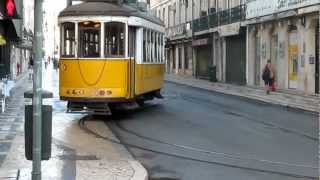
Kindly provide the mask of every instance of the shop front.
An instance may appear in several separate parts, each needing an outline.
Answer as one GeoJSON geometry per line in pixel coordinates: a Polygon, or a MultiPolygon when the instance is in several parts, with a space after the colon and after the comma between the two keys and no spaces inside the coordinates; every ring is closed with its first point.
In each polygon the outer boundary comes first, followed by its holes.
{"type": "Polygon", "coordinates": [[[202,79],[209,79],[209,67],[212,66],[212,55],[213,57],[212,51],[213,53],[212,44],[212,38],[210,37],[202,37],[204,38],[200,38],[193,40],[192,44],[194,51],[195,55],[196,69],[196,77],[202,79]]]}

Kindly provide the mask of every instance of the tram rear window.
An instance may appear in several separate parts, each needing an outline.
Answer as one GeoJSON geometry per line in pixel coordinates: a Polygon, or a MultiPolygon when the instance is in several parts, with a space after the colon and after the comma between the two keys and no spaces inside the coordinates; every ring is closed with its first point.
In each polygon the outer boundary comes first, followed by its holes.
{"type": "Polygon", "coordinates": [[[116,22],[105,23],[105,53],[106,57],[124,57],[125,55],[125,25],[124,23],[116,22]]]}
{"type": "Polygon", "coordinates": [[[61,56],[64,57],[74,57],[75,55],[75,24],[73,23],[69,23],[63,23],[61,27],[62,27],[61,32],[61,56]]]}

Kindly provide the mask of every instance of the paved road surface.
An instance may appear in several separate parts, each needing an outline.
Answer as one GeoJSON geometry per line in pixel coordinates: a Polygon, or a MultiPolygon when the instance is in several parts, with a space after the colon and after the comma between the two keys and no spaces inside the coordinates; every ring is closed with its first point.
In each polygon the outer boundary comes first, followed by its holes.
{"type": "Polygon", "coordinates": [[[108,124],[117,135],[123,143],[128,143],[127,147],[133,154],[149,171],[150,179],[160,179],[207,180],[211,179],[226,180],[234,179],[241,180],[279,180],[306,179],[317,176],[317,142],[318,124],[317,115],[301,111],[293,110],[278,106],[270,105],[233,96],[229,96],[171,83],[166,83],[163,93],[165,100],[158,100],[147,103],[145,107],[134,112],[129,112],[119,117],[117,121],[109,120],[108,124]]]}

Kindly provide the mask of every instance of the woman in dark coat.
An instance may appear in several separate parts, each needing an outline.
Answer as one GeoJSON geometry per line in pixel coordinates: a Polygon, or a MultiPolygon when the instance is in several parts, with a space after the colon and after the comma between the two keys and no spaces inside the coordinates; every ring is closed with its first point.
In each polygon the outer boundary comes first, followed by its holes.
{"type": "Polygon", "coordinates": [[[267,95],[268,94],[269,94],[272,87],[274,78],[273,78],[274,76],[273,71],[271,66],[271,62],[272,61],[268,60],[266,65],[263,71],[262,78],[264,81],[267,95]]]}

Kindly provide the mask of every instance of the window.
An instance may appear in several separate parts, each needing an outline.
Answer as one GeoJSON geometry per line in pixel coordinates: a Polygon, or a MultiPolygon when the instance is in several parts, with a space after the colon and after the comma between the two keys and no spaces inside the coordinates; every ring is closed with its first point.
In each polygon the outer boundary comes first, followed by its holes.
{"type": "Polygon", "coordinates": [[[147,32],[145,28],[143,31],[143,62],[146,62],[147,60],[147,48],[146,50],[147,46],[147,32]]]}
{"type": "Polygon", "coordinates": [[[129,47],[128,56],[130,57],[134,57],[135,55],[136,38],[135,34],[136,28],[134,27],[129,27],[129,32],[128,30],[129,36],[129,44],[128,49],[129,47]]]}
{"type": "Polygon", "coordinates": [[[63,23],[61,27],[62,27],[61,32],[61,56],[64,57],[74,57],[75,55],[75,25],[74,23],[66,22],[68,23],[63,23]]]}
{"type": "Polygon", "coordinates": [[[116,22],[105,23],[105,53],[106,57],[124,57],[125,55],[125,25],[124,23],[116,22]]]}
{"type": "Polygon", "coordinates": [[[187,45],[184,46],[185,61],[185,65],[184,63],[185,69],[189,69],[188,65],[189,67],[189,49],[187,45]]]}
{"type": "Polygon", "coordinates": [[[164,62],[164,45],[163,38],[163,34],[161,34],[160,39],[161,52],[159,53],[161,53],[161,57],[160,61],[161,63],[164,62]]]}
{"type": "Polygon", "coordinates": [[[154,42],[155,38],[154,40],[155,36],[155,35],[153,31],[151,31],[151,45],[150,43],[151,51],[151,61],[149,62],[154,62],[155,60],[155,52],[154,49],[155,51],[154,45],[155,43],[154,42]]]}
{"type": "Polygon", "coordinates": [[[147,62],[151,62],[151,45],[150,47],[151,43],[151,34],[150,30],[147,30],[147,62]]]}
{"type": "Polygon", "coordinates": [[[79,38],[80,42],[79,49],[79,57],[86,57],[93,58],[100,57],[100,31],[101,25],[99,22],[85,21],[87,22],[83,22],[79,23],[79,38]]]}
{"type": "Polygon", "coordinates": [[[159,44],[159,33],[156,33],[156,62],[159,63],[160,57],[159,52],[160,54],[161,50],[159,44]]]}

